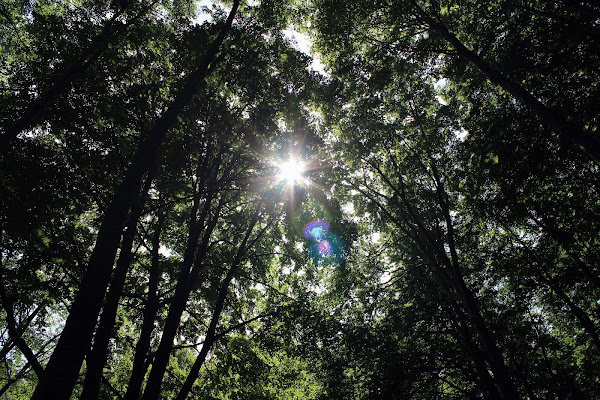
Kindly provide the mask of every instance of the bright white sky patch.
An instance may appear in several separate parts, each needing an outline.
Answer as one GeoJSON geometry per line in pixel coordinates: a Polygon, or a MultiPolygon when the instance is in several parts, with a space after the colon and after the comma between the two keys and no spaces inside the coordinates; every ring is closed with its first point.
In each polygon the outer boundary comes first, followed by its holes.
{"type": "Polygon", "coordinates": [[[199,25],[207,21],[211,21],[212,17],[208,12],[204,12],[203,9],[205,7],[211,8],[213,4],[214,3],[210,0],[202,0],[197,4],[196,5],[196,15],[193,21],[194,24],[199,25]]]}
{"type": "Polygon", "coordinates": [[[466,129],[462,128],[459,130],[452,131],[456,136],[461,142],[465,140],[466,140],[467,137],[469,133],[466,129]]]}
{"type": "Polygon", "coordinates": [[[444,105],[444,106],[449,104],[442,96],[438,95],[436,95],[436,98],[438,102],[442,105],[444,105]]]}
{"type": "Polygon", "coordinates": [[[166,257],[170,257],[172,254],[172,250],[168,248],[163,245],[160,245],[159,250],[159,254],[160,254],[166,257]]]}
{"type": "Polygon", "coordinates": [[[311,45],[310,38],[305,34],[296,31],[291,28],[289,28],[283,31],[284,35],[290,40],[295,48],[305,54],[309,55],[312,59],[311,65],[311,69],[325,76],[329,76],[325,71],[325,66],[321,62],[320,58],[316,55],[311,53],[311,45]]]}

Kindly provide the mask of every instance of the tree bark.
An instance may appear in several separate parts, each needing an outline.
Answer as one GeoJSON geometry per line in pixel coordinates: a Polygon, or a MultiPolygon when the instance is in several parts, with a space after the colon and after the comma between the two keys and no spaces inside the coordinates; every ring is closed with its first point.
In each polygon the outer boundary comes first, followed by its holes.
{"type": "MultiPolygon", "coordinates": [[[[13,304],[9,299],[5,289],[3,278],[3,272],[0,272],[0,297],[2,301],[3,307],[6,313],[6,322],[10,338],[15,345],[25,357],[38,377],[42,375],[44,369],[31,349],[22,337],[17,327],[14,313],[13,304]]],[[[0,265],[0,269],[2,269],[1,263],[0,265]]]]}
{"type": "Polygon", "coordinates": [[[127,212],[140,189],[142,177],[155,160],[160,146],[166,134],[175,123],[183,108],[192,98],[208,73],[232,24],[235,13],[239,4],[239,0],[235,0],[230,14],[224,26],[195,71],[191,73],[186,83],[165,112],[156,123],[146,139],[140,145],[133,161],[129,167],[124,178],[105,213],[87,269],[73,304],[61,336],[31,399],[37,400],[46,399],[66,400],[70,397],[85,355],[91,343],[93,332],[107,287],[122,232],[122,225],[126,218],[127,212]]]}
{"type": "MultiPolygon", "coordinates": [[[[31,349],[22,337],[20,330],[18,329],[14,311],[14,306],[12,301],[6,292],[4,280],[4,268],[1,256],[0,258],[0,299],[6,314],[6,322],[10,338],[14,344],[21,352],[25,357],[38,377],[42,375],[44,369],[31,349]]],[[[0,250],[2,247],[2,240],[3,228],[0,223],[0,250]]]]}
{"type": "Polygon", "coordinates": [[[129,400],[134,400],[138,398],[146,370],[145,365],[146,357],[150,348],[151,335],[154,327],[154,322],[158,308],[158,285],[160,277],[159,259],[160,235],[164,219],[164,215],[160,210],[157,225],[153,236],[152,245],[152,260],[149,273],[148,296],[144,310],[142,326],[140,332],[140,336],[136,345],[133,365],[131,374],[124,399],[129,400]]]}
{"type": "Polygon", "coordinates": [[[460,307],[455,303],[455,310],[457,314],[459,326],[466,345],[471,353],[476,369],[477,375],[479,378],[482,389],[487,394],[485,398],[493,399],[494,400],[501,399],[501,396],[495,383],[489,372],[485,359],[480,348],[473,340],[472,334],[469,330],[465,315],[460,307]]]}
{"type": "Polygon", "coordinates": [[[540,259],[535,254],[533,250],[529,248],[527,244],[522,241],[511,229],[503,228],[508,232],[522,245],[532,262],[532,266],[536,274],[552,291],[559,298],[567,305],[569,309],[592,340],[596,347],[600,350],[600,338],[596,325],[589,316],[587,312],[577,305],[564,291],[560,286],[560,284],[549,274],[547,275],[541,267],[535,265],[543,263],[543,261],[535,261],[540,259]]]}
{"type": "Polygon", "coordinates": [[[442,181],[434,161],[432,159],[431,166],[436,186],[436,190],[438,197],[438,202],[441,208],[447,228],[447,238],[450,255],[451,267],[453,271],[454,284],[464,306],[468,316],[471,321],[481,340],[482,346],[487,360],[502,394],[506,400],[520,399],[519,393],[511,378],[511,374],[505,364],[503,355],[485,322],[476,299],[472,292],[467,286],[462,276],[455,240],[453,224],[447,201],[448,197],[442,181]]]}
{"type": "Polygon", "coordinates": [[[551,109],[518,84],[493,67],[474,52],[470,50],[440,22],[436,21],[414,2],[415,14],[434,32],[449,43],[456,50],[457,54],[469,62],[482,72],[490,81],[502,87],[541,120],[547,127],[556,132],[562,137],[587,153],[596,163],[600,163],[600,141],[591,134],[585,132],[579,127],[564,118],[555,110],[551,109]]]}
{"type": "MultiPolygon", "coordinates": [[[[576,244],[576,238],[569,232],[567,232],[559,228],[555,222],[549,216],[542,216],[541,220],[537,218],[531,212],[529,215],[532,220],[560,246],[562,247],[593,285],[600,289],[600,278],[593,270],[591,266],[584,262],[573,247],[573,244],[576,244]]],[[[536,207],[539,211],[545,209],[536,204],[536,207]]]]}
{"type": "MultiPolygon", "coordinates": [[[[35,310],[28,316],[26,320],[21,322],[17,328],[17,333],[20,337],[23,333],[31,323],[37,314],[41,311],[44,306],[42,302],[42,305],[37,306],[35,310]]],[[[0,350],[0,360],[5,358],[8,353],[14,348],[15,344],[10,337],[10,331],[9,334],[9,339],[4,346],[0,350]]],[[[2,261],[0,259],[0,266],[2,261]]]]}
{"type": "Polygon", "coordinates": [[[86,374],[80,399],[93,399],[98,398],[103,371],[107,356],[109,343],[116,318],[119,302],[132,258],[133,243],[137,232],[138,221],[154,174],[150,173],[147,177],[145,186],[132,208],[128,226],[123,238],[120,255],[113,276],[109,290],[95,335],[93,347],[86,357],[86,374]]]}
{"type": "MultiPolygon", "coordinates": [[[[200,267],[202,263],[208,247],[211,234],[215,227],[223,204],[222,200],[220,200],[217,210],[206,228],[201,242],[198,247],[195,259],[194,258],[194,253],[202,225],[204,225],[199,223],[195,228],[196,232],[189,232],[192,239],[188,240],[188,248],[186,249],[187,259],[185,257],[170,307],[157,351],[155,355],[148,381],[142,397],[143,400],[149,400],[158,398],[162,384],[163,377],[169,360],[173,345],[173,341],[179,327],[181,316],[184,311],[192,288],[192,284],[196,279],[200,271],[200,267]]],[[[207,214],[212,198],[207,199],[204,207],[203,214],[207,214]]]]}
{"type": "Polygon", "coordinates": [[[221,285],[211,320],[202,348],[193,365],[185,381],[175,400],[185,400],[192,388],[193,384],[197,379],[200,369],[204,362],[208,353],[214,342],[215,338],[217,325],[225,302],[229,285],[239,267],[243,257],[247,250],[247,244],[251,234],[258,221],[260,213],[260,204],[255,212],[250,224],[240,245],[237,251],[231,267],[221,285]]]}

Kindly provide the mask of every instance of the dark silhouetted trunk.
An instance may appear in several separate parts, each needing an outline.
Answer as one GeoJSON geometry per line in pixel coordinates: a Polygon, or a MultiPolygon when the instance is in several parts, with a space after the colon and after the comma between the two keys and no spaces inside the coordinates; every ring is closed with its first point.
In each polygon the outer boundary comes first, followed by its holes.
{"type": "Polygon", "coordinates": [[[438,202],[441,208],[447,228],[447,242],[450,253],[450,260],[448,267],[451,268],[455,287],[462,301],[465,310],[474,328],[479,335],[484,353],[501,393],[506,400],[520,399],[519,393],[511,378],[511,374],[505,364],[503,355],[485,322],[476,299],[472,292],[467,286],[463,278],[459,263],[458,254],[456,248],[454,230],[453,224],[448,204],[448,197],[442,181],[434,161],[432,160],[431,164],[433,175],[436,185],[436,189],[438,197],[438,202]]]}
{"type": "MultiPolygon", "coordinates": [[[[546,216],[542,216],[541,220],[537,218],[530,212],[530,218],[546,233],[557,243],[562,247],[575,263],[582,272],[596,287],[600,289],[600,278],[587,263],[585,263],[577,253],[573,245],[576,244],[576,240],[572,234],[559,228],[556,223],[546,216]]],[[[537,205],[538,209],[543,210],[544,208],[537,205]]]]}
{"type": "Polygon", "coordinates": [[[93,333],[109,281],[127,212],[138,194],[143,176],[156,159],[159,148],[166,134],[175,123],[183,108],[192,98],[208,73],[232,24],[234,15],[240,0],[236,0],[225,25],[200,62],[198,68],[193,72],[168,108],[156,123],[146,139],[141,143],[135,156],[105,213],[87,269],[76,296],[60,338],[32,397],[36,400],[47,399],[66,400],[70,397],[85,355],[90,346],[93,333]]]}
{"type": "Polygon", "coordinates": [[[469,49],[441,23],[435,20],[414,2],[417,16],[434,32],[449,43],[456,50],[457,54],[469,62],[482,72],[489,80],[503,88],[532,112],[549,128],[571,143],[584,150],[591,158],[600,164],[600,141],[591,134],[585,132],[579,127],[562,117],[556,110],[552,110],[521,86],[490,65],[478,55],[469,49]]]}
{"type": "Polygon", "coordinates": [[[457,316],[462,336],[474,362],[478,379],[481,387],[486,394],[485,398],[496,400],[501,398],[499,391],[493,379],[490,375],[486,362],[481,350],[473,340],[471,332],[469,330],[466,318],[461,308],[457,305],[455,305],[455,309],[457,316]]]}
{"type": "Polygon", "coordinates": [[[556,295],[560,299],[566,304],[570,311],[591,338],[596,347],[600,350],[600,338],[597,327],[588,314],[583,309],[573,302],[569,296],[564,291],[556,280],[544,272],[544,271],[538,264],[539,257],[535,254],[521,238],[510,229],[505,228],[505,230],[511,234],[513,238],[522,245],[529,257],[533,269],[535,273],[556,295]]]}
{"type": "Polygon", "coordinates": [[[98,398],[104,365],[106,361],[108,350],[108,346],[112,333],[116,318],[119,302],[132,258],[133,243],[137,232],[138,221],[154,174],[149,174],[146,179],[146,184],[132,208],[128,225],[122,241],[121,249],[108,294],[106,298],[98,327],[94,336],[94,343],[93,347],[86,357],[86,375],[81,396],[82,399],[93,399],[98,398]]]}
{"type": "MultiPolygon", "coordinates": [[[[18,328],[15,316],[13,303],[6,292],[4,280],[4,267],[0,256],[0,299],[6,314],[5,321],[7,326],[10,339],[25,357],[38,377],[42,375],[44,369],[31,349],[22,337],[21,332],[18,328]]],[[[0,223],[0,249],[2,249],[3,241],[3,227],[0,223]]]]}
{"type": "Polygon", "coordinates": [[[251,234],[259,218],[260,212],[260,204],[255,212],[243,239],[237,251],[231,267],[222,283],[211,319],[202,348],[193,365],[185,381],[175,400],[185,400],[198,376],[200,369],[204,362],[208,353],[214,342],[216,335],[216,330],[221,313],[224,305],[228,290],[229,285],[239,267],[243,257],[247,250],[247,244],[251,234]]]}
{"type": "MultiPolygon", "coordinates": [[[[29,315],[25,321],[21,321],[18,327],[16,328],[18,336],[21,336],[37,315],[44,307],[44,305],[36,306],[36,309],[29,315]]],[[[10,331],[9,333],[9,339],[5,345],[4,345],[0,351],[0,360],[4,359],[10,351],[14,348],[15,344],[10,337],[10,331]]],[[[1,259],[0,264],[1,266],[1,259]]]]}
{"type": "Polygon", "coordinates": [[[200,222],[191,228],[183,263],[167,316],[159,345],[153,361],[152,367],[142,399],[147,400],[158,398],[162,384],[162,380],[166,370],[181,317],[185,309],[193,283],[199,274],[203,260],[209,245],[210,237],[217,223],[223,202],[221,199],[216,211],[205,229],[200,245],[196,246],[203,225],[203,221],[208,213],[212,200],[212,196],[206,199],[200,222]]]}
{"type": "Polygon", "coordinates": [[[134,400],[138,398],[146,370],[146,358],[150,348],[151,337],[159,304],[158,293],[158,285],[160,277],[159,258],[160,236],[164,219],[164,214],[159,211],[158,220],[152,241],[152,259],[149,274],[148,295],[144,309],[143,320],[139,338],[137,342],[131,374],[124,399],[134,400]]]}

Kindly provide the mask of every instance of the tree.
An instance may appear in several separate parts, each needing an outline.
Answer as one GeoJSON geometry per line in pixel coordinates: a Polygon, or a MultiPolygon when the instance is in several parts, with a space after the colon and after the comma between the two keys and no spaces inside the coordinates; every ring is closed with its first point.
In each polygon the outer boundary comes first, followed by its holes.
{"type": "MultiPolygon", "coordinates": [[[[587,133],[579,126],[570,121],[559,112],[546,104],[502,70],[503,59],[493,60],[496,66],[484,59],[481,54],[487,52],[488,43],[478,43],[465,25],[464,18],[479,21],[480,13],[491,13],[496,17],[510,15],[509,5],[500,4],[491,6],[472,6],[469,2],[459,5],[443,5],[437,1],[429,2],[408,1],[400,3],[374,3],[367,6],[359,2],[346,4],[334,14],[331,10],[336,9],[338,5],[335,1],[315,2],[315,6],[323,10],[314,21],[316,27],[322,34],[318,36],[324,48],[332,49],[339,54],[347,54],[360,47],[359,44],[374,47],[374,53],[383,54],[387,57],[394,54],[401,58],[409,58],[417,52],[429,56],[429,63],[435,63],[434,56],[443,55],[444,62],[448,62],[448,55],[455,55],[475,68],[493,83],[499,86],[537,117],[549,128],[568,141],[584,150],[591,158],[598,162],[600,153],[599,140],[591,133],[587,133]],[[352,28],[356,25],[367,28],[352,34],[352,28]],[[336,43],[338,37],[347,35],[349,39],[336,43]],[[457,35],[464,36],[469,42],[462,41],[457,35]],[[456,27],[459,31],[455,34],[450,27],[456,27]],[[475,49],[469,49],[464,43],[471,44],[475,49]]],[[[508,26],[496,27],[495,36],[503,28],[514,29],[517,24],[510,20],[508,26]]],[[[488,32],[484,32],[486,42],[492,40],[488,32]]],[[[582,123],[588,127],[592,120],[588,119],[582,123]]],[[[520,17],[521,9],[512,14],[520,17]]],[[[579,68],[588,68],[585,64],[579,64],[579,68]]],[[[595,132],[596,128],[591,126],[590,132],[595,132]]],[[[576,37],[575,42],[579,43],[581,39],[576,37]]]]}
{"type": "Polygon", "coordinates": [[[470,1],[341,2],[326,0],[304,3],[285,0],[242,2],[233,0],[201,5],[197,2],[15,2],[0,7],[1,74],[3,132],[21,122],[0,155],[0,355],[0,394],[15,398],[194,398],[321,399],[440,398],[500,399],[593,398],[599,389],[595,372],[600,364],[598,239],[599,211],[597,169],[598,7],[590,2],[499,1],[492,4],[470,1]],[[310,57],[292,47],[290,27],[309,35],[327,70],[311,71],[310,57]]]}

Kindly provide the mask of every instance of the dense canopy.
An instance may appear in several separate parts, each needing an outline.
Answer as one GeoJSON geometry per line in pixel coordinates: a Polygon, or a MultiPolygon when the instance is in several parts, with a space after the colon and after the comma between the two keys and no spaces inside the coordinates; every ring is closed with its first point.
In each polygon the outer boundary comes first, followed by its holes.
{"type": "Polygon", "coordinates": [[[600,399],[600,6],[592,0],[370,0],[6,0],[0,8],[0,399],[505,399],[600,399]]]}

